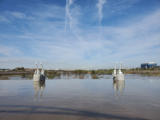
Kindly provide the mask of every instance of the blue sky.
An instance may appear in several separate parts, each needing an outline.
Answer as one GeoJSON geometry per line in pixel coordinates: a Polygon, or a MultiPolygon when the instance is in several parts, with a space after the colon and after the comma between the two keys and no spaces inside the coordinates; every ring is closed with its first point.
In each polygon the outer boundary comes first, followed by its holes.
{"type": "Polygon", "coordinates": [[[155,61],[159,64],[160,58],[160,0],[0,0],[0,68],[13,68],[18,66],[31,67],[35,67],[35,62],[43,63],[46,68],[51,69],[90,69],[109,68],[113,67],[115,63],[122,63],[124,67],[133,67],[138,66],[143,62],[155,61]]]}

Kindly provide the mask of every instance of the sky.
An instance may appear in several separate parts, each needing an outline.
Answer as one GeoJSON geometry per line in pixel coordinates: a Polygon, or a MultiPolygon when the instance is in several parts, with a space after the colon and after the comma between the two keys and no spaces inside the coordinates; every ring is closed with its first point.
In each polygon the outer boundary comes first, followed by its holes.
{"type": "Polygon", "coordinates": [[[116,64],[121,63],[123,67],[137,67],[144,62],[155,62],[160,64],[160,0],[0,0],[0,68],[26,67],[31,68],[35,67],[35,63],[44,64],[44,67],[48,69],[99,69],[112,68],[116,64]]]}

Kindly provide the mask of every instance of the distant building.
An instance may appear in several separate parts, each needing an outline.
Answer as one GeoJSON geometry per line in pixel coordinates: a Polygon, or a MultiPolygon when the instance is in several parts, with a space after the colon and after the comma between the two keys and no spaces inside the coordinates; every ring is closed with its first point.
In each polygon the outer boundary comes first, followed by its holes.
{"type": "Polygon", "coordinates": [[[141,66],[142,69],[154,68],[157,67],[157,63],[153,62],[150,62],[146,63],[142,63],[141,66]]]}

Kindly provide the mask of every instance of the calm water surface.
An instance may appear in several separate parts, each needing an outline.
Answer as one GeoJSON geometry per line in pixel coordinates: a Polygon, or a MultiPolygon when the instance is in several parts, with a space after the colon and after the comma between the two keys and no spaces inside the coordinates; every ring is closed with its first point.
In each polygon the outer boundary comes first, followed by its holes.
{"type": "Polygon", "coordinates": [[[106,120],[131,120],[160,120],[160,77],[148,77],[136,75],[125,75],[125,81],[120,82],[112,80],[112,76],[109,75],[97,80],[89,79],[65,79],[47,80],[41,83],[23,79],[23,80],[16,79],[8,80],[0,80],[0,120],[24,120],[22,119],[31,120],[42,120],[46,119],[59,120],[106,120]]]}

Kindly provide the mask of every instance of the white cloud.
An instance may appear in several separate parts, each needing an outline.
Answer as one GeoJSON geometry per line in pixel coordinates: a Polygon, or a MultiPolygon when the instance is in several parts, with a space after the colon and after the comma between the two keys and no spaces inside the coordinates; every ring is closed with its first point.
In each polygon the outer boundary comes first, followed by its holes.
{"type": "Polygon", "coordinates": [[[1,22],[11,23],[15,20],[33,20],[33,17],[31,16],[27,16],[25,13],[17,11],[3,11],[5,12],[1,12],[0,21],[1,22]]]}
{"type": "Polygon", "coordinates": [[[74,0],[66,0],[66,4],[65,13],[66,14],[65,19],[65,30],[66,30],[68,25],[69,25],[69,29],[71,29],[73,22],[72,24],[73,21],[71,20],[73,20],[71,12],[71,7],[74,3],[74,0]]]}
{"type": "Polygon", "coordinates": [[[9,68],[22,67],[35,68],[35,63],[39,63],[37,64],[41,63],[45,63],[47,62],[43,61],[43,59],[32,58],[28,57],[15,57],[9,56],[11,57],[0,57],[0,68],[9,68]]]}
{"type": "Polygon", "coordinates": [[[0,54],[6,56],[12,56],[21,54],[21,51],[14,47],[10,46],[11,47],[8,46],[0,45],[0,54]]]}
{"type": "Polygon", "coordinates": [[[41,7],[40,11],[39,9],[35,10],[31,13],[35,19],[38,18],[42,20],[42,19],[51,18],[61,19],[64,20],[65,16],[64,18],[65,12],[64,14],[65,10],[63,7],[62,7],[54,5],[42,5],[44,4],[40,5],[40,9],[41,7]]]}
{"type": "Polygon", "coordinates": [[[10,12],[8,13],[16,18],[21,19],[27,18],[26,17],[26,15],[25,14],[21,12],[13,11],[14,12],[10,12]]]}
{"type": "Polygon", "coordinates": [[[116,14],[126,14],[127,13],[127,9],[131,8],[139,2],[142,0],[117,0],[115,1],[108,1],[108,5],[105,9],[106,11],[105,12],[107,15],[107,17],[112,16],[114,16],[116,14]]]}
{"type": "Polygon", "coordinates": [[[0,16],[0,22],[8,22],[6,23],[11,22],[4,16],[0,16]]]}
{"type": "Polygon", "coordinates": [[[101,23],[101,22],[103,18],[103,6],[106,2],[106,0],[98,0],[98,2],[96,6],[97,6],[98,10],[99,23],[101,23]]]}

